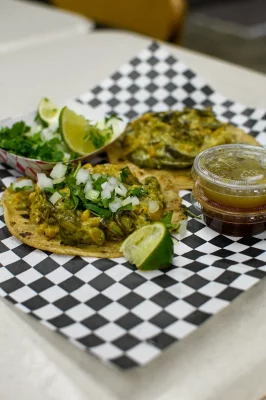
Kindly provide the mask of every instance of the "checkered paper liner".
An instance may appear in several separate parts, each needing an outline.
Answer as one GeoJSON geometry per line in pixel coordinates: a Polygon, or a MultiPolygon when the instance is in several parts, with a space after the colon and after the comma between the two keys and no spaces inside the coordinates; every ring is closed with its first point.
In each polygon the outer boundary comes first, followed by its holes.
{"type": "MultiPolygon", "coordinates": [[[[173,343],[181,340],[196,329],[210,317],[224,308],[239,295],[258,282],[266,273],[266,233],[251,238],[236,238],[223,236],[206,227],[203,221],[189,218],[186,236],[176,245],[172,268],[162,271],[152,271],[144,273],[138,271],[123,258],[115,259],[101,259],[85,257],[62,256],[34,249],[22,243],[10,235],[4,223],[3,211],[0,207],[0,294],[22,311],[35,317],[45,326],[65,336],[73,343],[109,364],[125,369],[146,364],[173,343]]],[[[259,109],[253,109],[226,99],[211,88],[194,72],[170,54],[163,46],[153,43],[136,57],[92,90],[80,96],[77,100],[97,110],[101,108],[106,112],[114,112],[129,120],[149,110],[157,111],[187,107],[199,107],[212,106],[219,119],[233,123],[254,135],[262,144],[266,144],[266,111],[259,109]]],[[[8,186],[15,178],[17,171],[0,164],[0,186],[8,186]]],[[[189,191],[182,191],[181,195],[186,206],[193,211],[189,191]]]]}

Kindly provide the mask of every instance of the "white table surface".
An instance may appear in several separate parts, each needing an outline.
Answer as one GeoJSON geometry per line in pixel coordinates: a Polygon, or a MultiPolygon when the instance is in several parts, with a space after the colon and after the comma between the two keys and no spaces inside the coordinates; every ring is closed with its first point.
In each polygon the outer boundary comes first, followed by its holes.
{"type": "Polygon", "coordinates": [[[4,53],[8,51],[12,51],[29,46],[36,45],[40,45],[43,43],[82,34],[86,34],[93,29],[94,23],[82,16],[40,3],[18,0],[0,0],[0,53],[4,53]]]}
{"type": "MultiPolygon", "coordinates": [[[[74,97],[84,92],[114,71],[122,64],[138,53],[141,49],[148,45],[149,40],[141,36],[111,31],[100,31],[74,37],[30,47],[0,55],[0,119],[20,114],[35,109],[41,97],[49,97],[55,102],[74,97]]],[[[173,53],[203,76],[209,84],[228,97],[252,107],[266,107],[266,97],[265,93],[266,79],[264,75],[193,52],[177,47],[169,46],[173,53]]]]}
{"type": "MultiPolygon", "coordinates": [[[[265,372],[266,368],[266,279],[257,285],[234,301],[233,304],[211,319],[190,336],[166,350],[163,354],[145,367],[123,372],[106,367],[99,361],[77,349],[58,335],[43,327],[33,319],[21,313],[6,301],[0,299],[0,400],[28,400],[32,399],[41,400],[192,400],[259,400],[266,392],[265,372]]],[[[59,103],[65,98],[71,98],[89,89],[148,44],[149,40],[141,36],[114,32],[95,33],[74,38],[38,48],[0,55],[0,114],[2,118],[28,111],[35,108],[41,96],[48,96],[59,103]],[[27,76],[22,72],[27,66],[28,72],[27,76]]],[[[169,47],[173,53],[198,72],[221,93],[250,106],[266,107],[265,93],[266,83],[265,76],[175,47],[169,47]]]]}

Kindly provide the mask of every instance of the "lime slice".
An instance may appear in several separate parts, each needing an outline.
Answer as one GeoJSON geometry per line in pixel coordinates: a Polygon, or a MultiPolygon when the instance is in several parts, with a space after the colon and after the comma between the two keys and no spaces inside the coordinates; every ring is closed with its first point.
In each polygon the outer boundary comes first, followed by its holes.
{"type": "Polygon", "coordinates": [[[50,125],[57,121],[60,113],[60,109],[57,108],[50,100],[46,98],[42,98],[39,104],[38,109],[38,115],[41,120],[47,125],[50,125]]]}
{"type": "Polygon", "coordinates": [[[77,114],[73,111],[68,108],[69,107],[64,107],[60,113],[59,122],[60,130],[64,140],[69,149],[78,154],[82,156],[90,153],[95,151],[96,149],[92,142],[89,140],[84,140],[87,133],[88,122],[85,117],[77,114]]]}
{"type": "Polygon", "coordinates": [[[171,236],[168,230],[164,224],[160,222],[156,222],[145,226],[144,226],[132,233],[122,244],[120,250],[128,261],[136,265],[137,268],[141,270],[153,270],[166,267],[170,265],[173,257],[173,244],[171,236]]]}

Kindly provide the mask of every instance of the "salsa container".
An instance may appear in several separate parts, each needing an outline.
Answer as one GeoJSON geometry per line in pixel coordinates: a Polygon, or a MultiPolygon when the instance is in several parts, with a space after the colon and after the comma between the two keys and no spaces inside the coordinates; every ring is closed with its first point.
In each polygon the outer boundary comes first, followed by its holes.
{"type": "Polygon", "coordinates": [[[206,225],[223,234],[242,236],[248,236],[258,234],[262,232],[266,229],[266,149],[261,147],[237,144],[229,145],[217,146],[204,151],[197,156],[193,164],[192,175],[195,182],[193,192],[194,199],[198,204],[198,208],[202,211],[206,225]]]}

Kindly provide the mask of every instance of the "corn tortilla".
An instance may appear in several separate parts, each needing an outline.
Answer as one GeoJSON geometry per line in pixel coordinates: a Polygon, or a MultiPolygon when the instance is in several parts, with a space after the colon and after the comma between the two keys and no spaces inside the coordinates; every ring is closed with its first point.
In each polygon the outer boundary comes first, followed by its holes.
{"type": "MultiPolygon", "coordinates": [[[[163,169],[159,170],[155,169],[148,169],[144,168],[148,175],[158,177],[162,175],[168,176],[170,180],[174,182],[176,186],[179,190],[189,190],[193,188],[193,180],[191,174],[191,168],[179,169],[163,169]]],[[[120,141],[117,140],[109,146],[107,148],[108,161],[112,164],[127,164],[129,160],[126,159],[126,155],[124,154],[122,145],[120,141]]],[[[235,143],[239,143],[257,146],[261,146],[253,136],[249,135],[240,129],[233,126],[234,125],[228,125],[227,130],[233,135],[235,143]]]]}
{"type": "MultiPolygon", "coordinates": [[[[49,239],[43,234],[38,233],[38,225],[30,222],[28,213],[24,210],[17,210],[14,206],[13,196],[17,193],[7,188],[2,196],[2,202],[4,209],[4,216],[7,227],[12,235],[24,243],[28,245],[41,250],[48,251],[59,254],[87,257],[112,258],[120,257],[123,255],[119,250],[122,242],[108,241],[101,246],[93,245],[83,245],[79,247],[66,245],[61,244],[59,239],[49,239]]],[[[178,195],[177,186],[174,177],[170,180],[168,176],[158,174],[159,170],[153,175],[156,176],[161,186],[161,190],[164,195],[166,212],[173,212],[172,223],[176,224],[179,221],[186,218],[184,211],[181,205],[181,199],[178,195]]],[[[141,182],[146,177],[151,175],[140,169],[134,165],[128,164],[133,173],[141,182]]],[[[120,171],[121,165],[111,167],[120,171]]],[[[97,165],[93,170],[97,173],[97,165]]],[[[103,165],[101,165],[101,171],[103,173],[103,165]]]]}

